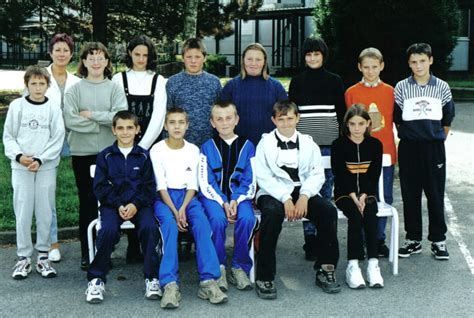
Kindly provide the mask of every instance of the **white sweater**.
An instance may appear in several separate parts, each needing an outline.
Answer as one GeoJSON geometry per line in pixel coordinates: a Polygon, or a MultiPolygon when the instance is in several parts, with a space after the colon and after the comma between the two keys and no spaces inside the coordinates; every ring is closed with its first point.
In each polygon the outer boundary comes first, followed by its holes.
{"type": "Polygon", "coordinates": [[[3,140],[6,155],[11,161],[11,165],[12,169],[28,170],[27,168],[17,162],[15,157],[19,154],[36,157],[41,160],[42,164],[39,170],[46,170],[55,168],[59,165],[60,155],[64,139],[65,131],[61,110],[55,103],[48,99],[44,104],[34,104],[29,102],[24,96],[11,102],[8,111],[4,127],[3,140]]]}
{"type": "MultiPolygon", "coordinates": [[[[151,116],[150,123],[142,138],[139,143],[141,147],[148,149],[151,147],[153,142],[157,139],[163,128],[167,102],[166,85],[166,80],[163,76],[158,75],[157,81],[154,93],[153,111],[151,116]]],[[[151,71],[138,72],[133,70],[128,70],[126,74],[129,91],[130,95],[140,95],[145,96],[150,95],[152,85],[152,81],[155,73],[151,71]]],[[[124,88],[122,73],[116,73],[113,78],[112,81],[120,85],[120,87],[124,88]]]]}
{"type": "MultiPolygon", "coordinates": [[[[260,189],[257,193],[257,199],[262,195],[269,195],[283,203],[290,198],[295,186],[293,181],[287,172],[280,168],[277,164],[277,156],[278,152],[275,130],[267,134],[264,134],[257,147],[256,154],[256,173],[257,183],[260,189]]],[[[302,134],[298,132],[299,147],[298,156],[298,170],[299,178],[301,183],[300,194],[305,195],[309,198],[318,194],[325,180],[324,169],[322,165],[322,160],[319,147],[309,135],[302,134]]]]}

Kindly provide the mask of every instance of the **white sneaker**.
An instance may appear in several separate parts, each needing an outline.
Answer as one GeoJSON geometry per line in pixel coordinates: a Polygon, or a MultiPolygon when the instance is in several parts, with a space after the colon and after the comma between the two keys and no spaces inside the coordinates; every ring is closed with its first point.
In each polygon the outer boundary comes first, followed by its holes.
{"type": "Polygon", "coordinates": [[[52,262],[60,262],[61,260],[61,254],[58,248],[52,248],[48,253],[48,259],[52,262]]]}
{"type": "Polygon", "coordinates": [[[13,270],[12,276],[13,278],[18,280],[26,278],[31,271],[31,259],[28,257],[20,257],[14,267],[12,268],[13,270]]]}
{"type": "Polygon", "coordinates": [[[44,278],[52,278],[57,276],[56,270],[51,266],[51,261],[47,258],[41,258],[43,259],[38,259],[36,266],[36,271],[44,278]]]}
{"type": "Polygon", "coordinates": [[[379,268],[378,262],[370,262],[369,260],[369,263],[367,267],[367,278],[369,285],[369,287],[374,288],[383,288],[384,286],[384,281],[381,275],[380,266],[379,268]]]}
{"type": "Polygon", "coordinates": [[[361,289],[366,287],[364,279],[360,268],[357,264],[353,264],[349,263],[346,270],[346,282],[349,287],[353,289],[361,289]]]}
{"type": "Polygon", "coordinates": [[[101,303],[103,300],[103,294],[105,291],[105,286],[103,282],[100,278],[94,278],[88,283],[88,287],[85,293],[86,295],[86,301],[89,303],[94,304],[101,303]]]}
{"type": "Polygon", "coordinates": [[[221,275],[219,279],[218,278],[217,283],[220,289],[224,292],[228,290],[228,284],[227,279],[225,266],[224,265],[220,265],[220,269],[221,275]]]}
{"type": "Polygon", "coordinates": [[[152,280],[146,279],[145,278],[146,290],[145,296],[147,299],[154,300],[159,299],[162,295],[162,293],[158,279],[154,278],[152,280]]]}

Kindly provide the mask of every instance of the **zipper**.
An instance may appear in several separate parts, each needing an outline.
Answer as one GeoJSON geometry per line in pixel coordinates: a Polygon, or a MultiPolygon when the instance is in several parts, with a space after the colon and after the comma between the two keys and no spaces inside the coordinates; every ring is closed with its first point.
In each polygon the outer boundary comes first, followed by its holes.
{"type": "MultiPolygon", "coordinates": [[[[360,193],[359,178],[359,172],[357,172],[357,195],[361,194],[360,193]]],[[[357,145],[357,155],[358,163],[360,166],[360,159],[359,144],[355,144],[357,145]]]]}

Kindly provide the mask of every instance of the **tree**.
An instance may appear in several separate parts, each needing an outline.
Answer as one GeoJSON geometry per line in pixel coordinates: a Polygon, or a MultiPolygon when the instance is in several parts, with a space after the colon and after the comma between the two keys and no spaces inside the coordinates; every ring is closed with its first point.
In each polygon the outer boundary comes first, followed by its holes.
{"type": "Polygon", "coordinates": [[[357,58],[361,50],[367,47],[375,47],[381,50],[386,64],[382,76],[385,81],[392,84],[408,75],[409,71],[405,52],[408,46],[413,43],[422,42],[428,43],[432,46],[434,58],[433,72],[438,74],[446,72],[450,65],[450,55],[456,43],[456,36],[459,26],[459,13],[456,0],[439,0],[435,1],[415,0],[320,0],[314,11],[317,33],[325,39],[330,49],[329,63],[332,69],[340,74],[348,85],[353,83],[360,79],[360,74],[357,69],[357,58]]]}

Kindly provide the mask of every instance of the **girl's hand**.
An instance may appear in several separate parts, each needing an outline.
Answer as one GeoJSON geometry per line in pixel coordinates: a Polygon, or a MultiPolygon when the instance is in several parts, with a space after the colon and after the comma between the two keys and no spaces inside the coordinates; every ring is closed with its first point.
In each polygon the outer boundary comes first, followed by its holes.
{"type": "Polygon", "coordinates": [[[186,213],[185,209],[181,208],[180,209],[178,212],[178,216],[177,223],[179,231],[183,232],[187,232],[189,230],[187,229],[188,225],[186,217],[186,213]]]}

